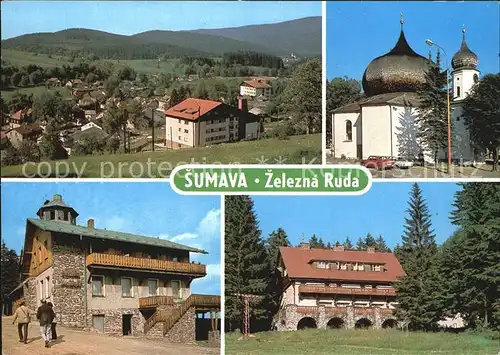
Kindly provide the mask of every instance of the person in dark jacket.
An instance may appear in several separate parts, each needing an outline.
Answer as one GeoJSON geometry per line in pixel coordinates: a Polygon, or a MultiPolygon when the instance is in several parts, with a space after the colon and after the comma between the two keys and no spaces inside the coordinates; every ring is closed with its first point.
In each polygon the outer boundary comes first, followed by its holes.
{"type": "Polygon", "coordinates": [[[42,337],[45,343],[45,347],[49,347],[49,343],[51,339],[51,330],[52,322],[55,316],[55,314],[53,310],[46,302],[42,300],[42,305],[38,308],[37,313],[37,318],[40,324],[40,329],[42,337]]]}
{"type": "MultiPolygon", "coordinates": [[[[51,340],[57,340],[56,324],[57,326],[55,311],[54,314],[54,318],[51,324],[51,340]]],[[[47,303],[50,308],[53,309],[53,304],[50,302],[47,303]]]]}

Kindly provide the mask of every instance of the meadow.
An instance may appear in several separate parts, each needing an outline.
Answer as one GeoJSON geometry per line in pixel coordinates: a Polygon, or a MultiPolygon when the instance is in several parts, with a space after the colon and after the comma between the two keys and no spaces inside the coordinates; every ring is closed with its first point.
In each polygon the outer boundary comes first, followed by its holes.
{"type": "Polygon", "coordinates": [[[311,329],[302,331],[286,332],[268,332],[256,333],[254,338],[242,339],[240,333],[225,334],[225,355],[291,355],[295,354],[320,355],[392,355],[427,355],[431,354],[450,355],[497,355],[500,351],[500,343],[480,335],[465,333],[460,334],[440,333],[402,332],[398,330],[351,330],[311,329]]]}
{"type": "Polygon", "coordinates": [[[185,164],[216,164],[220,163],[247,164],[321,164],[321,134],[293,136],[286,140],[282,140],[275,138],[222,144],[205,147],[176,150],[168,150],[130,154],[109,154],[85,156],[70,156],[70,159],[27,164],[23,170],[23,165],[9,166],[3,166],[1,170],[1,177],[63,177],[112,178],[144,178],[167,177],[175,166],[185,164]]]}

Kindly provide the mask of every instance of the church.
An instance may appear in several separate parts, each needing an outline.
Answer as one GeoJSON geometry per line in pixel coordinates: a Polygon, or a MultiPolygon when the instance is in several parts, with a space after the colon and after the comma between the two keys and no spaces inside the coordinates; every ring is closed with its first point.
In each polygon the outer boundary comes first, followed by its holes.
{"type": "MultiPolygon", "coordinates": [[[[405,36],[403,27],[404,21],[401,17],[401,31],[395,46],[387,53],[372,60],[366,68],[362,80],[364,98],[356,102],[337,108],[332,113],[332,155],[337,158],[346,158],[365,159],[372,155],[411,158],[422,157],[429,162],[433,162],[433,155],[417,138],[418,127],[419,101],[417,92],[425,82],[430,60],[418,54],[412,49],[405,36]]],[[[478,61],[477,55],[470,50],[466,42],[466,32],[463,28],[461,47],[454,55],[450,64],[452,92],[450,96],[452,136],[452,158],[454,162],[478,160],[470,141],[469,133],[462,118],[462,104],[474,85],[479,80],[478,61]]],[[[446,147],[439,155],[439,159],[447,159],[448,154],[446,147]]]]}

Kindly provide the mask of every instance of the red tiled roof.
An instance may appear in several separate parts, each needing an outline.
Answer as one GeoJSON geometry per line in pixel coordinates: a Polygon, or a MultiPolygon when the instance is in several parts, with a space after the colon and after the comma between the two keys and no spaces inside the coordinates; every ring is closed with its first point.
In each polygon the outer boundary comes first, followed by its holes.
{"type": "Polygon", "coordinates": [[[23,137],[26,136],[34,135],[42,133],[42,128],[37,124],[25,124],[13,129],[14,130],[21,134],[23,137]]]}
{"type": "Polygon", "coordinates": [[[258,80],[246,80],[248,81],[244,81],[243,84],[255,88],[265,89],[266,88],[270,88],[271,86],[264,81],[258,80]]]}
{"type": "Polygon", "coordinates": [[[336,280],[393,282],[405,274],[396,256],[392,253],[388,253],[348,250],[342,251],[338,251],[331,249],[306,249],[298,247],[280,247],[280,252],[287,272],[290,279],[325,279],[336,280]],[[314,267],[311,263],[313,261],[321,261],[362,262],[369,263],[384,264],[386,270],[378,272],[376,271],[352,271],[342,270],[320,269],[314,267]]]}
{"type": "Polygon", "coordinates": [[[165,111],[166,116],[190,120],[195,120],[211,111],[222,104],[221,102],[207,100],[201,99],[189,98],[176,105],[165,111]]]}

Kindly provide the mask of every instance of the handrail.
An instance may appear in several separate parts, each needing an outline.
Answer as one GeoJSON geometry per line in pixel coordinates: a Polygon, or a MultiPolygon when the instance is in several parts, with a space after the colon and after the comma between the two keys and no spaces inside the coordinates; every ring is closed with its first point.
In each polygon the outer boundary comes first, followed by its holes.
{"type": "Polygon", "coordinates": [[[99,265],[120,266],[134,268],[144,269],[165,271],[182,272],[192,274],[206,274],[206,265],[171,261],[156,259],[143,258],[100,253],[93,253],[86,256],[86,265],[99,265]]]}
{"type": "Polygon", "coordinates": [[[139,308],[144,308],[160,306],[166,305],[167,306],[173,306],[174,304],[174,300],[172,296],[150,296],[146,297],[143,297],[139,298],[139,308]]]}
{"type": "Polygon", "coordinates": [[[299,292],[304,293],[320,293],[337,294],[360,295],[379,295],[392,296],[396,295],[395,289],[387,289],[365,288],[357,289],[353,288],[333,287],[319,286],[315,286],[299,285],[299,292]]]}

